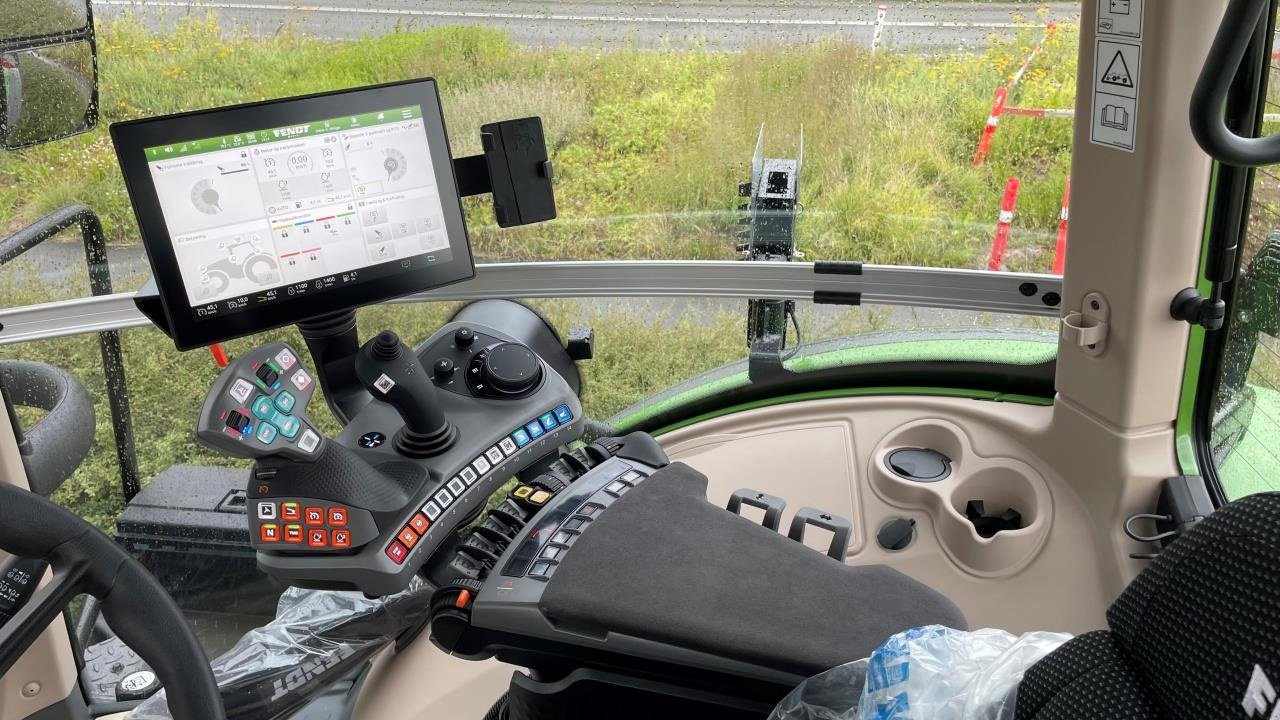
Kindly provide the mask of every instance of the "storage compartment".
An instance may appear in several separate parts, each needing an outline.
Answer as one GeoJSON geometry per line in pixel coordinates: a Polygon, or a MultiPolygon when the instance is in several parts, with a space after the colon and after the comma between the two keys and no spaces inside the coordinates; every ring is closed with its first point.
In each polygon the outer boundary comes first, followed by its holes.
{"type": "Polygon", "coordinates": [[[904,509],[923,511],[929,516],[940,544],[951,561],[968,573],[986,578],[1016,574],[1030,562],[1046,540],[1052,515],[1052,499],[1045,481],[1030,465],[1009,457],[988,457],[976,454],[964,429],[946,421],[929,419],[903,426],[886,435],[875,452],[870,475],[873,489],[891,504],[904,509]],[[969,517],[970,502],[981,503],[983,517],[976,522],[969,517]],[[1010,509],[1016,513],[1000,520],[1010,509]]]}

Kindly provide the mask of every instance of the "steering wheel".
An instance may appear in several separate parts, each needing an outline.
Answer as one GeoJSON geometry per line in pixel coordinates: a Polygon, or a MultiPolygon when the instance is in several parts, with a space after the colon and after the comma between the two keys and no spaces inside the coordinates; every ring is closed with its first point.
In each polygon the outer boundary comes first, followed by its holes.
{"type": "Polygon", "coordinates": [[[180,720],[226,720],[219,690],[206,655],[180,609],[150,573],[121,547],[79,517],[40,496],[0,482],[0,550],[23,557],[45,559],[55,572],[51,583],[37,591],[9,622],[0,628],[0,676],[4,675],[75,596],[85,592],[99,599],[104,617],[116,634],[153,668],[164,687],[171,715],[180,720]]]}

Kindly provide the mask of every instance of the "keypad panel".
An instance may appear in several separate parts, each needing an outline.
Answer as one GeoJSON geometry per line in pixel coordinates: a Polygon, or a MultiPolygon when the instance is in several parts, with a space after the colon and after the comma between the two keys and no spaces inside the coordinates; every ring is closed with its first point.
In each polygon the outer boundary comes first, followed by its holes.
{"type": "Polygon", "coordinates": [[[250,522],[257,527],[253,534],[258,548],[282,552],[346,552],[372,542],[379,535],[372,515],[367,511],[317,499],[315,498],[250,498],[250,522]]]}
{"type": "MultiPolygon", "coordinates": [[[[574,414],[566,404],[560,404],[499,438],[495,442],[474,458],[455,475],[448,479],[430,495],[423,505],[414,508],[412,513],[398,532],[384,547],[384,553],[394,564],[401,565],[408,561],[420,538],[430,530],[430,525],[480,480],[499,472],[526,447],[530,445],[533,438],[525,429],[536,426],[538,438],[550,431],[573,422],[574,414]]],[[[550,493],[539,491],[539,505],[550,499],[550,493]]]]}
{"type": "Polygon", "coordinates": [[[294,350],[284,343],[271,343],[248,353],[225,369],[204,403],[196,435],[204,443],[233,456],[252,458],[280,455],[297,460],[311,460],[317,456],[322,444],[322,439],[304,413],[314,391],[314,379],[301,364],[294,350]]]}

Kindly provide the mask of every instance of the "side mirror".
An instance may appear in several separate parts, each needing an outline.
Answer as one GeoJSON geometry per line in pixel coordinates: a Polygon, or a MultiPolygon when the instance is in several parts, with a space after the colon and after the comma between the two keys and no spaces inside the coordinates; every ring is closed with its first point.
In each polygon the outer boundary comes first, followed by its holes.
{"type": "Polygon", "coordinates": [[[51,141],[90,130],[96,125],[98,112],[96,53],[92,14],[87,0],[26,0],[0,3],[0,149],[14,149],[51,141]]]}

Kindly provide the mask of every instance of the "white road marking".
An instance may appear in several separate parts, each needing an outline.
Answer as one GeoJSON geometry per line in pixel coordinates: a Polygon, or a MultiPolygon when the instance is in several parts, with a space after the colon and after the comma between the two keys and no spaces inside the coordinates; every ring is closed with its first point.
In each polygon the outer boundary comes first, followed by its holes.
{"type": "MultiPolygon", "coordinates": [[[[192,10],[227,10],[316,13],[451,18],[470,20],[491,20],[579,22],[611,22],[629,24],[675,24],[821,27],[873,27],[875,20],[771,18],[735,18],[680,16],[610,15],[460,11],[303,5],[227,2],[189,2],[181,0],[95,0],[95,5],[125,7],[162,7],[192,10]]],[[[1010,29],[1040,26],[1031,23],[991,22],[897,21],[885,21],[884,27],[976,29],[1010,29]]]]}

